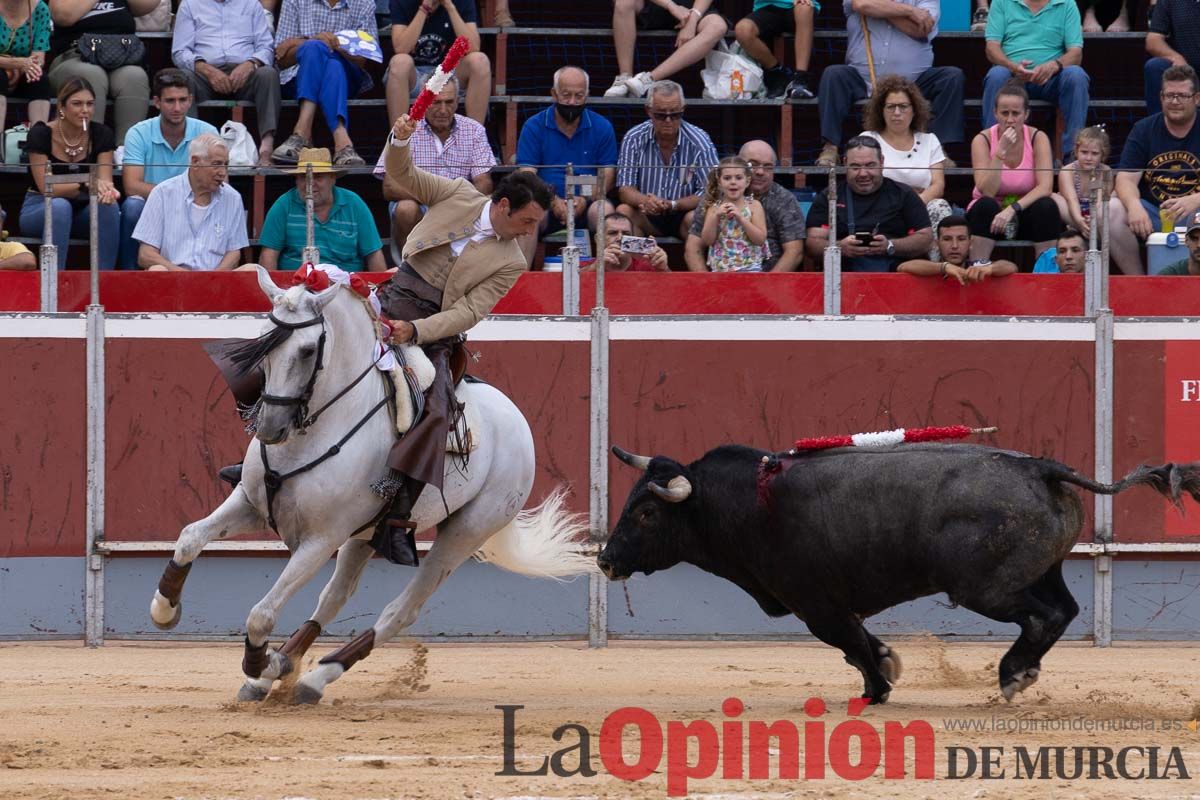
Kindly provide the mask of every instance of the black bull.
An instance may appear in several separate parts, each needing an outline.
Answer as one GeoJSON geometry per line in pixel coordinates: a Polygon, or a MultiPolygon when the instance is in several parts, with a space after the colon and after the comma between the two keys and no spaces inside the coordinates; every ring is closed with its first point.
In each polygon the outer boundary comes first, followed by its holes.
{"type": "Polygon", "coordinates": [[[911,444],[884,449],[845,448],[810,452],[785,461],[782,470],[759,481],[764,451],[738,446],[720,446],[687,467],[667,457],[635,456],[615,447],[618,458],[643,470],[597,563],[607,576],[617,580],[686,562],[738,584],[772,617],[794,614],[822,641],[841,650],[864,677],[864,697],[885,703],[901,665],[892,649],[865,630],[862,620],[900,603],[944,591],[953,602],[992,619],[1020,625],[1021,633],[998,667],[1000,687],[1007,700],[1037,680],[1041,660],[1079,611],[1062,578],[1061,564],[1079,537],[1084,518],[1080,496],[1066,484],[1109,495],[1139,484],[1148,485],[1178,505],[1181,490],[1200,502],[1200,463],[1141,467],[1113,485],[1097,483],[1054,461],[978,445],[911,444]]]}

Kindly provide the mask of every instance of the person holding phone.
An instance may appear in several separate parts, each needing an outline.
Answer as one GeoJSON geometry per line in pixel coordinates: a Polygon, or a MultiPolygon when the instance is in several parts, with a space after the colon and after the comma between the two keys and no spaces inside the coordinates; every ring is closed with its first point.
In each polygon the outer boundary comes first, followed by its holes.
{"type": "MultiPolygon", "coordinates": [[[[845,153],[846,176],[837,189],[837,227],[835,239],[842,252],[843,271],[870,272],[893,272],[902,261],[927,255],[933,239],[928,211],[918,195],[908,186],[884,177],[882,149],[878,140],[866,135],[850,138],[845,153]]],[[[809,212],[807,245],[809,253],[819,264],[830,241],[828,193],[823,191],[816,198],[809,212]]]]}

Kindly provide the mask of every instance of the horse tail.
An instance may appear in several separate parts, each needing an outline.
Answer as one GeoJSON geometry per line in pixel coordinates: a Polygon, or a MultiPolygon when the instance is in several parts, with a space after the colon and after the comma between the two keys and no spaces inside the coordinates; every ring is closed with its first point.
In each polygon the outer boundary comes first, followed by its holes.
{"type": "Polygon", "coordinates": [[[491,537],[474,555],[481,562],[490,563],[519,574],[560,580],[578,575],[598,572],[594,555],[587,541],[589,526],[585,515],[569,512],[564,509],[566,489],[560,487],[534,508],[522,511],[507,525],[491,537]]]}

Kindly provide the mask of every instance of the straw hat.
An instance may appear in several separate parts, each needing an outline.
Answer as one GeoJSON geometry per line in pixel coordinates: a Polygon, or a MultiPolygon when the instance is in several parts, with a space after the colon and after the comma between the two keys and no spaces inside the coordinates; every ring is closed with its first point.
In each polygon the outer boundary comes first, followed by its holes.
{"type": "Polygon", "coordinates": [[[300,150],[296,167],[288,172],[297,175],[307,174],[307,167],[311,164],[313,174],[331,173],[337,175],[343,175],[344,171],[333,166],[330,150],[326,148],[304,148],[300,150]]]}

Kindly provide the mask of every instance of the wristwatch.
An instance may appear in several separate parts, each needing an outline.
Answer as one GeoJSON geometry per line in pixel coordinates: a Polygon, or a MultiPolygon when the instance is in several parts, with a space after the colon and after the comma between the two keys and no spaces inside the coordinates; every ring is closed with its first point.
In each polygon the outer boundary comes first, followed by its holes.
{"type": "Polygon", "coordinates": [[[890,257],[895,255],[895,245],[893,241],[889,239],[886,243],[886,255],[890,257]]]}
{"type": "Polygon", "coordinates": [[[673,212],[677,211],[678,207],[677,200],[670,200],[670,211],[673,212]]]}

